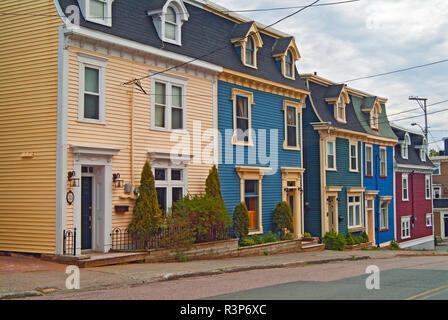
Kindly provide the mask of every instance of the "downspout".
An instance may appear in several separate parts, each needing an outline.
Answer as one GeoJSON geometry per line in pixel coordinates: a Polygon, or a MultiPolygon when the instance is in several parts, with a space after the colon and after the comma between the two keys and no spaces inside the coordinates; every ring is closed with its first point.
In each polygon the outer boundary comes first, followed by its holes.
{"type": "MultiPolygon", "coordinates": [[[[378,201],[376,201],[376,205],[374,206],[378,209],[375,214],[377,217],[376,221],[378,222],[378,228],[375,228],[376,235],[375,238],[378,242],[377,247],[380,247],[380,242],[379,233],[381,228],[380,221],[380,212],[381,206],[380,208],[379,193],[378,196],[378,201]]],[[[376,182],[375,189],[379,191],[379,184],[380,164],[380,148],[377,155],[377,160],[375,168],[375,184],[376,182]]]]}
{"type": "Polygon", "coordinates": [[[130,162],[131,178],[130,176],[131,185],[134,186],[134,109],[135,105],[134,92],[134,88],[132,85],[130,88],[130,95],[131,115],[131,119],[130,138],[130,162]]]}
{"type": "MultiPolygon", "coordinates": [[[[414,175],[415,171],[414,169],[411,173],[411,196],[412,198],[410,199],[412,207],[412,229],[414,229],[415,221],[415,216],[414,199],[414,187],[413,189],[414,181],[414,175]]],[[[426,193],[426,190],[425,191],[426,193]]]]}

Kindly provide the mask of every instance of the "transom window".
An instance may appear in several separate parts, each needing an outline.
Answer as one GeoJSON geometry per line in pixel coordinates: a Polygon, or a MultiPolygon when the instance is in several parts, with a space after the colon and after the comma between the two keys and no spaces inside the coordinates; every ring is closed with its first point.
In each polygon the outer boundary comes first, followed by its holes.
{"type": "Polygon", "coordinates": [[[380,205],[380,229],[383,230],[388,230],[389,226],[388,219],[388,208],[389,202],[385,201],[382,201],[380,205]]]}
{"type": "Polygon", "coordinates": [[[357,142],[354,142],[350,143],[350,171],[358,171],[358,144],[357,142]]]}
{"type": "Polygon", "coordinates": [[[348,227],[351,228],[358,227],[362,227],[362,225],[361,196],[359,195],[348,196],[348,227]]]}
{"type": "Polygon", "coordinates": [[[336,156],[335,151],[336,141],[334,140],[328,140],[326,144],[326,161],[327,169],[334,170],[336,169],[336,156]]]}
{"type": "Polygon", "coordinates": [[[380,176],[383,177],[387,177],[387,155],[386,148],[384,147],[380,147],[380,176]]]}
{"type": "Polygon", "coordinates": [[[410,217],[402,217],[401,220],[401,237],[402,239],[406,239],[411,237],[410,228],[410,217]]]}
{"type": "Polygon", "coordinates": [[[403,174],[402,177],[402,200],[404,201],[408,201],[409,199],[409,189],[408,176],[407,174],[403,174]]]}
{"type": "Polygon", "coordinates": [[[366,165],[365,163],[366,169],[366,176],[369,177],[373,177],[373,149],[371,145],[366,145],[365,148],[365,159],[366,165]]]}

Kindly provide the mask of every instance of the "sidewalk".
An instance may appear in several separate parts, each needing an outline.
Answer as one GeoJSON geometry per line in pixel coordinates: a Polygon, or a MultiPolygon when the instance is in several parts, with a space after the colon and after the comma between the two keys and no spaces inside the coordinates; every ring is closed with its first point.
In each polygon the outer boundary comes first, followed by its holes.
{"type": "MultiPolygon", "coordinates": [[[[394,258],[399,253],[406,253],[406,251],[376,250],[342,251],[328,251],[324,251],[273,255],[210,260],[202,260],[187,262],[165,263],[142,263],[80,269],[80,290],[93,290],[140,285],[158,281],[172,280],[177,278],[199,276],[256,269],[289,267],[356,259],[371,259],[394,258]]],[[[47,270],[43,271],[22,272],[24,271],[15,272],[0,270],[0,299],[46,294],[50,292],[66,291],[65,283],[67,276],[64,271],[66,266],[45,262],[47,270]]]]}

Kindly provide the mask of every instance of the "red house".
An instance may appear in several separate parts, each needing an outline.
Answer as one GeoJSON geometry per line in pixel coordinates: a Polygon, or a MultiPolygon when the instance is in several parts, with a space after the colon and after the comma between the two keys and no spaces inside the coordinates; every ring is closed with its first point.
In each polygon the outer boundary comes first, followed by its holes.
{"type": "Polygon", "coordinates": [[[395,190],[396,212],[396,238],[401,248],[422,249],[434,249],[433,215],[432,200],[432,173],[435,167],[430,160],[427,154],[428,146],[426,139],[422,134],[410,131],[393,125],[392,128],[399,139],[399,143],[395,147],[395,190]]]}

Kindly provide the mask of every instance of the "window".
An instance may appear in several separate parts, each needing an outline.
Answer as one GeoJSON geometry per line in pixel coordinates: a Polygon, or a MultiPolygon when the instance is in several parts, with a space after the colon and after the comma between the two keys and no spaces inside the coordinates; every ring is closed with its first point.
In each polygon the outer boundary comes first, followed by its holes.
{"type": "Polygon", "coordinates": [[[285,74],[286,76],[291,78],[293,77],[294,69],[294,62],[292,52],[289,50],[288,49],[285,59],[285,74]]]}
{"type": "Polygon", "coordinates": [[[358,144],[357,142],[354,142],[350,143],[350,171],[354,171],[357,172],[358,170],[358,144]]]}
{"type": "Polygon", "coordinates": [[[173,7],[168,7],[167,10],[165,18],[165,38],[171,40],[176,41],[177,27],[177,14],[173,7]]]}
{"type": "Polygon", "coordinates": [[[427,227],[431,227],[432,225],[432,213],[428,213],[427,215],[426,213],[426,225],[427,227]]]}
{"type": "Polygon", "coordinates": [[[335,140],[330,140],[326,142],[326,165],[327,169],[332,170],[336,170],[336,163],[335,144],[335,140]]]}
{"type": "Polygon", "coordinates": [[[373,149],[371,145],[366,145],[365,148],[365,156],[366,176],[369,177],[373,177],[373,149]]]}
{"type": "Polygon", "coordinates": [[[403,174],[402,177],[402,201],[408,201],[409,199],[409,189],[408,176],[407,174],[403,174]]]}
{"type": "Polygon", "coordinates": [[[346,110],[345,112],[346,106],[346,102],[344,102],[343,97],[341,97],[335,102],[334,107],[334,116],[337,121],[342,123],[346,123],[346,110]]]}
{"type": "Polygon", "coordinates": [[[299,143],[299,114],[301,109],[299,104],[295,102],[285,100],[283,103],[283,108],[285,119],[285,139],[283,145],[283,149],[295,150],[300,150],[299,143]]]}
{"type": "Polygon", "coordinates": [[[429,175],[425,175],[425,198],[428,200],[432,199],[431,198],[431,176],[429,175]]]}
{"type": "Polygon", "coordinates": [[[257,228],[258,224],[257,217],[258,219],[258,180],[245,180],[245,202],[248,209],[249,221],[249,230],[253,230],[257,228]]]}
{"type": "Polygon", "coordinates": [[[433,189],[433,198],[436,199],[440,199],[441,197],[441,187],[439,186],[434,186],[433,189]]]}
{"type": "Polygon", "coordinates": [[[389,225],[388,222],[388,205],[389,203],[385,201],[382,201],[380,207],[380,227],[381,231],[386,230],[388,230],[389,225]]]}
{"type": "Polygon", "coordinates": [[[105,25],[111,27],[112,25],[112,6],[113,0],[79,0],[81,9],[84,16],[86,20],[95,23],[105,25]]]}
{"type": "Polygon", "coordinates": [[[408,133],[406,133],[405,136],[401,149],[402,157],[404,159],[408,159],[409,145],[411,144],[410,137],[408,133]]]}
{"type": "Polygon", "coordinates": [[[375,130],[378,130],[379,126],[379,113],[375,105],[372,110],[371,112],[370,123],[371,128],[375,130]]]}
{"type": "Polygon", "coordinates": [[[252,36],[248,36],[246,41],[245,50],[245,61],[247,65],[253,66],[254,64],[255,58],[254,60],[255,49],[254,40],[252,36]]]}
{"type": "Polygon", "coordinates": [[[407,217],[402,217],[401,220],[401,237],[402,239],[406,239],[411,237],[410,230],[410,218],[409,216],[407,217]]]}
{"type": "Polygon", "coordinates": [[[253,103],[253,93],[245,91],[234,88],[232,91],[232,95],[234,115],[234,134],[232,138],[232,143],[234,144],[248,146],[252,145],[251,120],[251,107],[253,103]]]}
{"type": "Polygon", "coordinates": [[[349,228],[362,227],[362,225],[361,196],[359,195],[348,196],[348,226],[349,228]]]}
{"type": "Polygon", "coordinates": [[[151,79],[151,88],[154,88],[151,95],[151,119],[151,129],[168,130],[186,130],[186,80],[181,80],[176,77],[162,76],[157,76],[151,79]]]}
{"type": "Polygon", "coordinates": [[[105,121],[105,76],[106,60],[102,58],[83,54],[78,54],[79,68],[79,97],[78,120],[83,122],[104,123],[105,121]]]}
{"type": "Polygon", "coordinates": [[[434,172],[433,170],[433,175],[441,175],[441,164],[439,163],[434,163],[435,167],[434,172]]]}
{"type": "Polygon", "coordinates": [[[162,211],[162,214],[165,216],[170,213],[170,211],[175,202],[182,198],[186,192],[186,182],[184,178],[184,174],[186,171],[186,169],[177,168],[161,167],[154,168],[155,185],[158,199],[159,207],[162,211]]]}
{"type": "Polygon", "coordinates": [[[420,148],[420,155],[421,161],[425,162],[426,160],[426,152],[424,147],[423,146],[421,150],[420,148]]]}
{"type": "Polygon", "coordinates": [[[386,148],[384,147],[380,147],[380,177],[387,177],[387,157],[386,148]]]}

